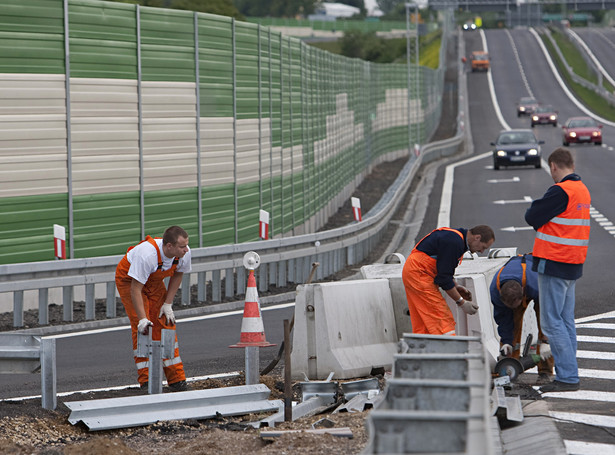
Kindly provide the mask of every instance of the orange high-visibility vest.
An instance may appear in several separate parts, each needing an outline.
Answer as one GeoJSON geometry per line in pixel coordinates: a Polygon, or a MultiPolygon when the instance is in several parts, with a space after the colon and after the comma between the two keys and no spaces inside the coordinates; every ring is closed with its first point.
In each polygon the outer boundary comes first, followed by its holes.
{"type": "Polygon", "coordinates": [[[590,226],[590,210],[591,198],[587,187],[580,181],[569,180],[556,184],[568,194],[569,201],[565,211],[538,229],[535,240],[533,250],[533,256],[564,263],[581,264],[585,262],[589,242],[590,226]]]}

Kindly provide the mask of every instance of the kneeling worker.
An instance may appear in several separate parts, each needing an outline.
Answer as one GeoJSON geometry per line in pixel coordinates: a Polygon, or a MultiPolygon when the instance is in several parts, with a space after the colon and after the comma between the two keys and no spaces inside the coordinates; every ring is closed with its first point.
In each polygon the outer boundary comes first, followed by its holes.
{"type": "Polygon", "coordinates": [[[479,225],[467,230],[462,228],[456,229],[445,227],[436,229],[419,241],[410,254],[403,267],[402,277],[408,302],[413,334],[455,335],[455,319],[439,289],[442,288],[466,314],[476,314],[479,305],[471,301],[472,296],[469,290],[454,281],[455,268],[461,263],[465,251],[482,252],[493,244],[495,237],[491,227],[484,225],[479,225]]]}
{"type": "Polygon", "coordinates": [[[494,318],[497,325],[500,338],[501,354],[507,357],[519,358],[523,348],[521,340],[524,314],[530,301],[534,300],[534,308],[538,325],[538,337],[539,345],[537,351],[542,360],[538,363],[539,383],[548,383],[553,372],[553,361],[547,338],[542,332],[540,328],[539,297],[537,275],[532,269],[533,258],[531,254],[513,256],[505,265],[501,267],[492,280],[490,287],[490,294],[494,312],[494,318]]]}
{"type": "MultiPolygon", "coordinates": [[[[162,238],[154,238],[147,236],[145,240],[129,249],[116,268],[115,282],[121,299],[131,323],[133,348],[136,353],[138,332],[146,335],[152,330],[152,340],[161,340],[161,329],[175,329],[175,317],[172,307],[173,300],[180,286],[183,274],[191,271],[191,253],[188,244],[188,235],[185,230],[178,226],[172,226],[165,231],[162,238]],[[169,276],[168,290],[163,280],[169,276]]],[[[186,378],[177,343],[176,335],[174,357],[170,359],[163,359],[163,369],[171,391],[187,391],[186,378]]],[[[141,388],[148,388],[148,358],[137,357],[135,353],[134,359],[138,370],[138,380],[141,388]]]]}

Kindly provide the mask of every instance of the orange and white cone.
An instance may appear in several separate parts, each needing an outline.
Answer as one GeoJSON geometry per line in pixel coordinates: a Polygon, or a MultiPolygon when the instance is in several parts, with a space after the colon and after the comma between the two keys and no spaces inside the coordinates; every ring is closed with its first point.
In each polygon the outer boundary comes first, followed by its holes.
{"type": "Polygon", "coordinates": [[[255,278],[254,274],[254,270],[249,270],[249,273],[244,310],[239,343],[229,346],[233,348],[258,347],[276,346],[266,341],[263,323],[259,304],[255,278]]]}

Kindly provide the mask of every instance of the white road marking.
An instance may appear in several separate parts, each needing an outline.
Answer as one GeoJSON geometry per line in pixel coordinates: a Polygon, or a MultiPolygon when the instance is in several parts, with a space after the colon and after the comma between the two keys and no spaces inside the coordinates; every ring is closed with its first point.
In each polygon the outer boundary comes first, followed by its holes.
{"type": "Polygon", "coordinates": [[[577,335],[577,342],[603,343],[615,343],[615,338],[606,336],[603,337],[599,336],[591,336],[577,335]]]}
{"type": "Polygon", "coordinates": [[[491,179],[487,180],[487,183],[513,183],[520,182],[520,178],[516,176],[509,179],[491,179]]]}
{"type": "MultiPolygon", "coordinates": [[[[584,369],[583,369],[579,369],[578,372],[579,377],[583,378],[602,379],[615,380],[615,371],[609,370],[584,369]]],[[[525,373],[529,373],[538,374],[537,366],[532,368],[527,370],[526,369],[525,373]]]]}
{"type": "Polygon", "coordinates": [[[528,203],[532,203],[532,198],[529,196],[524,196],[523,199],[503,200],[501,200],[493,201],[494,204],[498,204],[502,205],[507,204],[528,203]]]}
{"type": "MultiPolygon", "coordinates": [[[[542,397],[557,398],[562,398],[572,400],[594,401],[607,402],[615,402],[615,393],[609,392],[596,391],[586,390],[578,390],[580,391],[562,392],[556,392],[546,393],[541,395],[542,397]]],[[[534,388],[539,388],[535,386],[534,388]]]]}
{"type": "Polygon", "coordinates": [[[615,445],[599,443],[594,443],[579,441],[563,440],[566,448],[567,454],[574,455],[594,455],[598,454],[603,455],[615,455],[615,445]]]}
{"type": "Polygon", "coordinates": [[[613,352],[590,351],[582,350],[577,350],[577,358],[594,359],[611,360],[615,360],[615,353],[613,352]]]}
{"type": "Polygon", "coordinates": [[[499,229],[502,231],[510,232],[523,231],[528,230],[532,230],[534,229],[530,226],[523,226],[519,227],[512,226],[503,228],[499,229]]]}
{"type": "Polygon", "coordinates": [[[585,323],[581,324],[576,324],[577,329],[580,328],[604,329],[607,330],[615,330],[615,324],[605,323],[585,323]]]}
{"type": "Polygon", "coordinates": [[[611,312],[607,312],[590,316],[588,316],[576,319],[575,322],[577,324],[581,324],[587,322],[594,321],[602,319],[615,318],[615,311],[609,311],[611,312]]]}
{"type": "Polygon", "coordinates": [[[615,417],[611,416],[595,414],[586,414],[576,413],[560,412],[550,411],[549,414],[552,418],[568,421],[572,421],[578,423],[582,423],[590,425],[606,427],[615,427],[615,417]]]}
{"type": "MultiPolygon", "coordinates": [[[[130,330],[130,325],[112,327],[100,329],[96,329],[80,332],[69,333],[45,336],[42,338],[51,339],[68,338],[77,336],[111,332],[123,330],[130,330]]],[[[178,325],[182,323],[210,319],[214,319],[241,314],[243,314],[243,308],[242,310],[238,310],[221,313],[210,314],[185,318],[179,319],[176,321],[178,325]]],[[[286,308],[296,305],[293,302],[282,304],[269,306],[261,308],[261,312],[286,308]]]]}

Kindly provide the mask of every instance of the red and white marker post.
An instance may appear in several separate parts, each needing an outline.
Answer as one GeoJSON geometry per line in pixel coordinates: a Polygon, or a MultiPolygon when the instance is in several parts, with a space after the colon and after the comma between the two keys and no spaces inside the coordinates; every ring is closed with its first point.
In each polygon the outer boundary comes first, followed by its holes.
{"type": "Polygon", "coordinates": [[[269,212],[264,210],[260,210],[259,215],[259,238],[263,240],[269,240],[269,212]]]}
{"type": "Polygon", "coordinates": [[[54,234],[54,255],[56,259],[66,259],[66,238],[65,229],[62,225],[53,224],[54,234]]]}
{"type": "Polygon", "coordinates": [[[355,197],[351,197],[351,203],[355,221],[361,221],[362,219],[361,208],[360,199],[355,197]]]}

